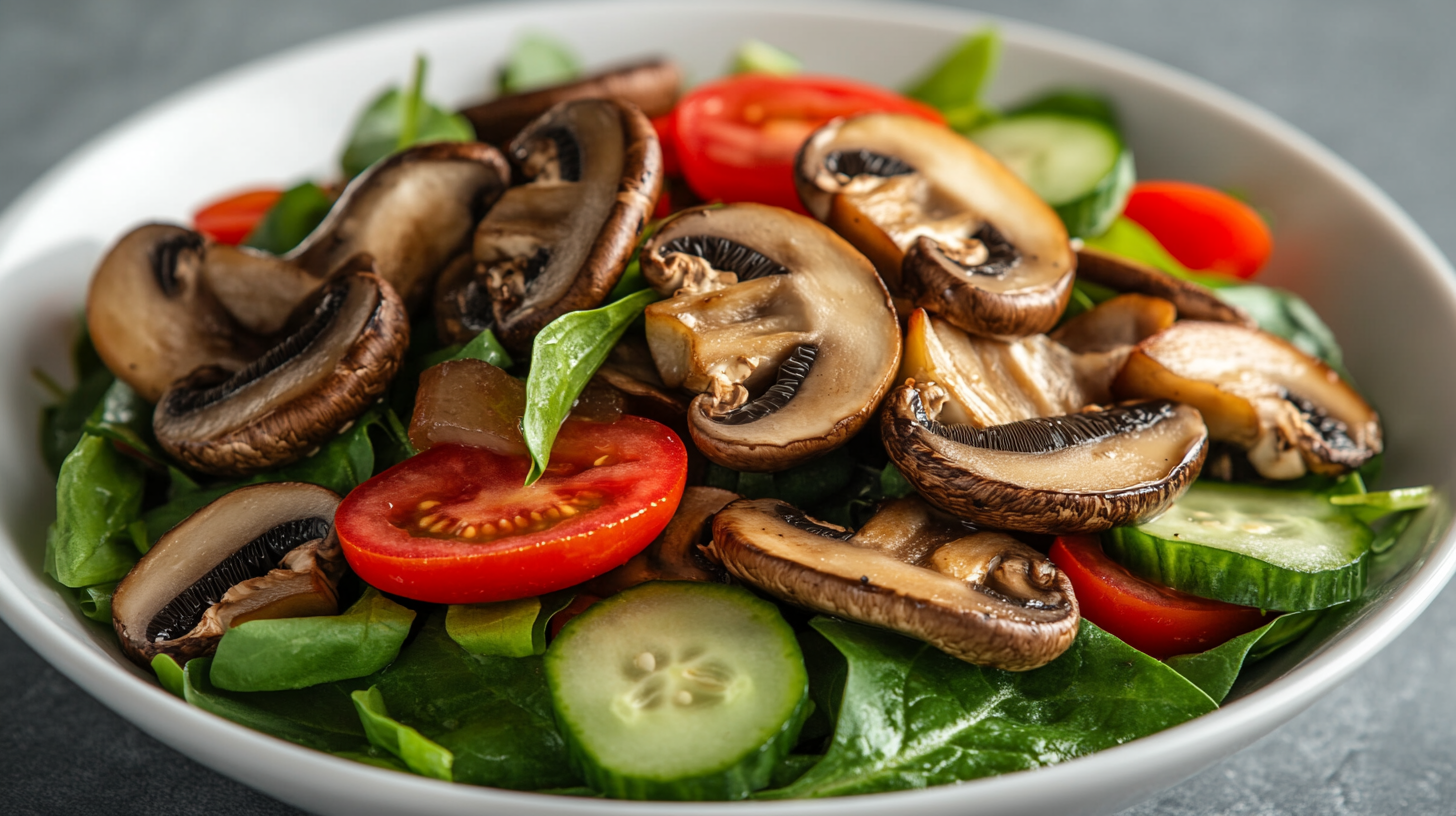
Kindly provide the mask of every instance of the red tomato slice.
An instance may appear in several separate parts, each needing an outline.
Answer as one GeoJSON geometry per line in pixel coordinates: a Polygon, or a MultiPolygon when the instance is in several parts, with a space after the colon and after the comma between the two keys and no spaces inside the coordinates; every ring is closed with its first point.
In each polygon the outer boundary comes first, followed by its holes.
{"type": "Polygon", "coordinates": [[[1050,558],[1070,579],[1083,616],[1140,651],[1160,659],[1176,655],[1202,652],[1271,621],[1261,610],[1198,597],[1149,582],[1134,575],[1108,557],[1094,536],[1058,536],[1049,553],[1050,558]]]}
{"type": "Polygon", "coordinates": [[[567,421],[558,436],[546,474],[531,487],[523,487],[529,459],[451,443],[434,447],[361,484],[339,505],[334,524],[350,566],[367,583],[394,594],[434,603],[476,603],[529,597],[579,584],[627,561],[655,538],[674,514],[684,488],[687,463],[685,447],[673,431],[651,420],[626,416],[613,424],[567,421]]]}
{"type": "Polygon", "coordinates": [[[1272,252],[1273,242],[1268,226],[1256,211],[1241,201],[1215,189],[1181,181],[1146,181],[1137,183],[1131,192],[1124,214],[1152,234],[1182,264],[1194,270],[1218,272],[1244,278],[1251,278],[1263,267],[1272,252]]]}
{"type": "Polygon", "coordinates": [[[833,118],[871,112],[904,113],[943,124],[945,119],[934,109],[877,86],[834,77],[743,74],[700,86],[683,97],[673,113],[679,162],[690,186],[703,200],[752,201],[804,212],[793,182],[793,163],[800,145],[815,130],[833,118]]]}
{"type": "Polygon", "coordinates": [[[271,188],[247,191],[209,204],[194,214],[194,229],[219,243],[237,245],[245,239],[280,198],[283,191],[271,188]]]}

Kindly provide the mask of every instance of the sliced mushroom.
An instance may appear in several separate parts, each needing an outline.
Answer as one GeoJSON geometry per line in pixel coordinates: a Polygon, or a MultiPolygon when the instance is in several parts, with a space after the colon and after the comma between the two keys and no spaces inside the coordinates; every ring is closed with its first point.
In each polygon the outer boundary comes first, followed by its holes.
{"type": "Polygon", "coordinates": [[[980,525],[1029,532],[1053,534],[1096,532],[1153,518],[1182,494],[1197,475],[1206,454],[1208,433],[1196,409],[1164,400],[1129,404],[1061,416],[1036,418],[985,428],[943,424],[937,421],[945,394],[935,383],[917,384],[911,381],[893,390],[882,414],[882,435],[888,454],[905,477],[929,501],[944,510],[980,525]]]}
{"type": "Polygon", "coordinates": [[[1177,310],[1173,303],[1162,298],[1136,294],[1122,294],[1114,297],[1072,318],[1052,332],[1050,337],[1076,354],[1095,354],[1130,350],[1132,346],[1172,325],[1177,318],[1177,310]]]}
{"type": "Polygon", "coordinates": [[[322,291],[308,319],[294,333],[236,372],[220,366],[203,366],[172,386],[158,402],[152,423],[158,440],[168,452],[190,466],[208,473],[235,475],[252,473],[299,459],[353,420],[382,394],[399,365],[408,342],[408,319],[401,301],[388,284],[367,271],[344,273],[322,291]]]}
{"type": "Polygon", "coordinates": [[[666,527],[643,551],[622,565],[585,584],[583,588],[589,594],[605,597],[642,583],[658,580],[712,582],[723,582],[727,579],[721,565],[704,555],[700,547],[711,542],[711,524],[713,516],[728,504],[741,498],[738,494],[717,488],[702,486],[689,486],[684,492],[678,508],[666,527]]]}
{"type": "Polygon", "coordinates": [[[674,61],[658,58],[611,68],[575,81],[533,91],[508,95],[463,109],[460,113],[470,121],[480,141],[498,145],[506,145],[529,123],[559,103],[581,99],[596,98],[615,99],[635,105],[649,118],[667,114],[676,103],[681,87],[681,71],[674,61]]]}
{"type": "Polygon", "coordinates": [[[286,258],[321,278],[332,274],[349,259],[363,252],[374,257],[377,274],[388,282],[411,309],[429,296],[441,271],[460,255],[468,253],[473,229],[504,190],[510,178],[509,166],[499,152],[488,144],[455,142],[417,145],[379,162],[350,183],[323,222],[286,258]]]}
{"type": "Polygon", "coordinates": [[[1077,251],[1077,275],[1080,279],[1124,293],[1136,293],[1160,298],[1172,302],[1181,319],[1231,323],[1254,327],[1253,321],[1243,310],[1222,301],[1207,288],[1191,282],[1178,279],[1160,270],[1118,255],[1089,247],[1083,247],[1077,251]]]}
{"type": "Polygon", "coordinates": [[[328,489],[304,483],[275,483],[242,487],[227,494],[188,517],[161,538],[118,585],[112,601],[113,622],[125,654],[144,666],[157,654],[169,654],[181,662],[213,652],[226,629],[250,620],[338,614],[337,583],[346,565],[331,523],[340,498],[328,489]]]}
{"type": "Polygon", "coordinates": [[[712,550],[735,577],[783,600],[920,639],[964,661],[1011,671],[1031,670],[1052,661],[1070,646],[1079,628],[1080,614],[1069,578],[1043,555],[1006,534],[971,530],[937,514],[922,501],[911,498],[889,503],[856,534],[819,522],[777,499],[735,501],[714,518],[712,550]]]}
{"type": "Polygon", "coordinates": [[[493,324],[496,334],[509,348],[524,349],[541,328],[565,312],[598,306],[621,276],[662,187],[662,154],[650,121],[635,107],[610,100],[588,99],[560,104],[535,121],[512,142],[509,153],[526,182],[505,192],[475,232],[474,255],[478,266],[471,278],[452,277],[454,289],[437,293],[437,302],[447,309],[440,322],[468,327],[493,324]],[[477,312],[489,302],[490,318],[477,312]]]}
{"type": "Polygon", "coordinates": [[[688,409],[688,430],[699,448],[714,462],[739,470],[762,471],[785,469],[841,445],[866,423],[890,385],[900,358],[900,336],[888,295],[868,261],[835,234],[813,220],[776,208],[753,203],[689,210],[664,226],[643,248],[640,256],[645,277],[659,291],[676,295],[646,308],[647,339],[664,384],[700,392],[688,409]]]}
{"type": "Polygon", "coordinates": [[[1382,450],[1382,433],[1378,415],[1333,369],[1272,334],[1234,324],[1182,321],[1141,343],[1129,358],[1113,387],[1116,393],[1131,398],[1167,398],[1193,405],[1202,412],[1213,439],[1231,442],[1247,451],[1250,462],[1267,479],[1293,479],[1310,472],[1336,476],[1358,467],[1382,450]]]}
{"type": "Polygon", "coordinates": [[[796,162],[796,182],[803,204],[872,259],[893,293],[935,313],[968,332],[995,337],[1019,337],[1051,330],[1069,299],[1076,263],[1065,228],[1055,212],[1000,162],[968,140],[942,126],[915,117],[892,114],[869,114],[830,122],[807,139],[796,162]]]}

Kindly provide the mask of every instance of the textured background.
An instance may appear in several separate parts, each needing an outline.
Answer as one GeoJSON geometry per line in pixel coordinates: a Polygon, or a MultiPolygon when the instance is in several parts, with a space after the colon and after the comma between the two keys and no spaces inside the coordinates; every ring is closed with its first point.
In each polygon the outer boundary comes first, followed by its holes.
{"type": "MultiPolygon", "coordinates": [[[[1123,0],[972,0],[958,5],[1071,31],[1137,52],[1205,78],[1263,106],[1312,135],[1365,173],[1411,214],[1450,258],[1456,253],[1456,161],[1450,153],[1456,126],[1456,4],[1446,0],[1363,2],[1359,0],[1222,0],[1212,3],[1123,0]]],[[[0,207],[7,205],[52,164],[134,111],[224,69],[322,35],[450,3],[426,0],[405,4],[383,0],[219,0],[0,0],[0,207]]],[[[1253,746],[1127,813],[1132,814],[1448,814],[1456,808],[1456,592],[1453,586],[1398,640],[1312,709],[1253,746]]],[[[0,623],[0,809],[7,813],[212,814],[282,814],[298,812],[201,767],[139,732],[64,679],[0,623]]]]}

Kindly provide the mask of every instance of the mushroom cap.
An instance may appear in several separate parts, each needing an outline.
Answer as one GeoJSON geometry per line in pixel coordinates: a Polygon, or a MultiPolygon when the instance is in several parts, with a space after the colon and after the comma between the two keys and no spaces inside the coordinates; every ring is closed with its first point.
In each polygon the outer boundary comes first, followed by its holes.
{"type": "Polygon", "coordinates": [[[1196,408],[1164,401],[1136,403],[1056,417],[1030,419],[983,429],[941,424],[934,418],[940,396],[934,383],[919,385],[910,380],[890,393],[882,414],[882,437],[888,454],[905,477],[931,504],[976,524],[1004,529],[1051,534],[1096,532],[1152,518],[1169,506],[1196,478],[1206,454],[1208,433],[1196,408]]]}
{"type": "Polygon", "coordinates": [[[941,516],[914,497],[887,504],[857,534],[819,523],[777,499],[740,500],[721,510],[714,519],[712,551],[735,577],[785,601],[918,638],[964,661],[1011,671],[1025,671],[1047,664],[1068,648],[1076,636],[1081,616],[1069,578],[1043,555],[1003,533],[976,532],[941,516]]]}
{"type": "Polygon", "coordinates": [[[399,298],[385,281],[367,271],[344,273],[322,291],[310,317],[299,329],[236,372],[216,366],[204,366],[173,385],[157,404],[152,424],[158,441],[170,454],[198,470],[214,474],[245,475],[298,460],[364,411],[384,391],[399,366],[408,343],[408,317],[399,298]]]}
{"type": "Polygon", "coordinates": [[[940,125],[907,115],[875,113],[829,122],[806,140],[796,162],[796,184],[805,206],[875,260],[893,293],[940,315],[966,331],[988,336],[1019,337],[1052,329],[1070,297],[1076,260],[1060,217],[1009,169],[969,140],[940,125]]]}
{"type": "Polygon", "coordinates": [[[506,145],[533,120],[560,103],[577,99],[598,98],[617,99],[639,107],[648,118],[664,115],[672,109],[679,95],[682,79],[680,67],[670,59],[654,58],[610,68],[578,80],[533,91],[507,95],[463,109],[460,113],[470,121],[480,141],[498,145],[506,145]]]}
{"type": "MultiPolygon", "coordinates": [[[[283,482],[248,486],[232,491],[197,511],[161,537],[119,583],[112,599],[113,623],[125,654],[144,666],[157,654],[167,653],[182,661],[212,653],[227,625],[202,627],[203,618],[234,588],[251,581],[250,592],[269,596],[264,602],[282,614],[297,614],[300,604],[315,596],[320,581],[331,596],[343,568],[342,554],[331,532],[333,515],[341,498],[330,490],[312,484],[283,482]],[[285,560],[285,570],[305,577],[279,576],[277,582],[288,585],[282,591],[256,579],[271,576],[285,560]],[[303,559],[294,554],[296,550],[307,550],[303,559]]],[[[261,604],[234,597],[239,607],[226,617],[234,623],[260,616],[261,604]]]]}
{"type": "Polygon", "coordinates": [[[1083,247],[1077,251],[1077,274],[1078,278],[1124,293],[1133,293],[1160,298],[1172,302],[1180,319],[1232,323],[1255,328],[1254,322],[1243,310],[1222,301],[1206,287],[1176,278],[1158,269],[1122,256],[1089,247],[1083,247]]]}
{"type": "Polygon", "coordinates": [[[664,226],[643,246],[640,257],[645,277],[660,291],[677,289],[677,295],[646,307],[647,339],[664,384],[700,392],[688,410],[688,426],[695,443],[709,459],[733,469],[756,471],[781,470],[830,450],[846,441],[866,423],[893,381],[902,345],[888,293],[868,262],[845,241],[812,219],[766,205],[744,203],[685,211],[664,226]],[[693,280],[684,281],[685,270],[691,270],[693,280]]]}

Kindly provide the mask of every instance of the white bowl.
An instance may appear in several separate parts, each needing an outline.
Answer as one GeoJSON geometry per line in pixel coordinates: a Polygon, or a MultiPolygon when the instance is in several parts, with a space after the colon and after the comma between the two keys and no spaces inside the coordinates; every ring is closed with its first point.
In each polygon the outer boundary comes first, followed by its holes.
{"type": "MultiPolygon", "coordinates": [[[[108,243],[141,220],[186,220],[195,205],[237,187],[325,174],[358,107],[385,85],[401,82],[416,51],[430,55],[432,96],[459,103],[480,95],[506,47],[525,29],[545,30],[568,41],[591,66],[648,52],[669,52],[697,79],[714,76],[739,40],[768,35],[818,70],[897,86],[924,67],[927,59],[987,19],[964,12],[903,5],[720,3],[711,8],[663,2],[537,4],[448,11],[338,36],[238,69],[175,96],[103,135],[50,172],[0,218],[0,377],[0,614],[39,653],[93,695],[152,735],[202,763],[290,803],[316,812],[457,814],[502,811],[542,814],[741,811],[746,806],[786,814],[879,813],[892,806],[922,813],[1108,812],[1135,803],[1235,751],[1298,714],[1396,636],[1428,604],[1456,569],[1449,513],[1432,513],[1408,536],[1421,554],[1373,600],[1253,671],[1221,710],[1147,738],[1054,767],[935,789],[816,802],[682,805],[608,802],[495,791],[386,772],[284,743],[187,706],[122,657],[109,630],[87,621],[39,570],[53,496],[33,438],[39,402],[29,381],[32,366],[64,373],[67,347],[91,268],[108,243]]],[[[1286,124],[1212,86],[1145,60],[1082,39],[1001,20],[1006,50],[994,96],[1008,101],[1055,84],[1098,88],[1117,100],[1143,177],[1177,177],[1242,190],[1275,216],[1277,250],[1264,281],[1303,293],[1342,338],[1351,372],[1383,411],[1388,433],[1388,483],[1452,485],[1456,437],[1423,408],[1456,402],[1453,380],[1417,377],[1456,357],[1456,277],[1432,244],[1394,204],[1349,166],[1286,124]],[[1372,288],[1366,270],[1380,269],[1382,285],[1372,288]]]]}

